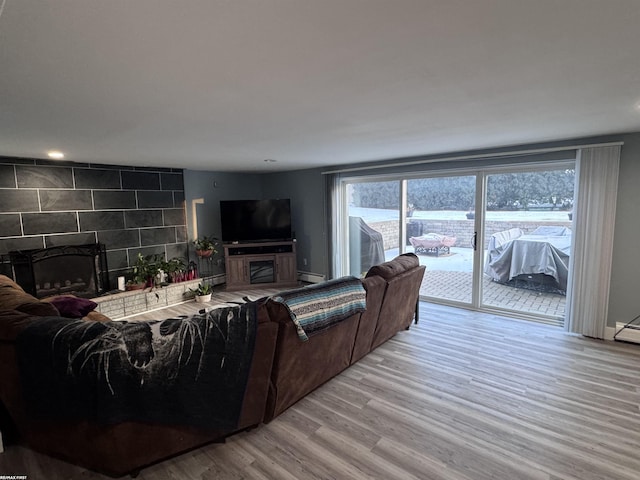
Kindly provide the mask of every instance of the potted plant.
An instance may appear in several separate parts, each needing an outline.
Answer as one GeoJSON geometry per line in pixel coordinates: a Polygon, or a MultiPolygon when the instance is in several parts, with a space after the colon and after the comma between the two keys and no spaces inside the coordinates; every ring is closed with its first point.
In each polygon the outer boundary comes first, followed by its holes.
{"type": "Polygon", "coordinates": [[[135,263],[132,268],[131,278],[127,282],[125,286],[126,290],[134,290],[145,289],[147,282],[147,262],[145,258],[139,252],[135,263]]]}
{"type": "Polygon", "coordinates": [[[154,286],[156,276],[160,270],[160,264],[163,258],[159,255],[150,255],[144,256],[139,252],[135,263],[132,268],[132,277],[127,283],[125,287],[128,290],[132,290],[141,289],[154,286]]]}
{"type": "Polygon", "coordinates": [[[167,275],[171,283],[177,283],[186,280],[186,266],[183,258],[175,257],[167,261],[161,262],[161,268],[167,275]]]}
{"type": "Polygon", "coordinates": [[[406,213],[407,217],[412,217],[414,212],[416,209],[413,203],[409,203],[407,206],[407,208],[406,213]]]}
{"type": "Polygon", "coordinates": [[[469,209],[465,215],[467,219],[475,219],[475,208],[473,204],[469,209]]]}
{"type": "Polygon", "coordinates": [[[203,283],[199,283],[197,289],[188,289],[195,294],[195,301],[198,303],[202,303],[209,302],[211,299],[213,288],[210,284],[203,283]]]}
{"type": "Polygon", "coordinates": [[[196,253],[199,257],[208,258],[217,253],[215,247],[217,243],[215,239],[204,236],[205,237],[198,238],[193,241],[196,253]]]}

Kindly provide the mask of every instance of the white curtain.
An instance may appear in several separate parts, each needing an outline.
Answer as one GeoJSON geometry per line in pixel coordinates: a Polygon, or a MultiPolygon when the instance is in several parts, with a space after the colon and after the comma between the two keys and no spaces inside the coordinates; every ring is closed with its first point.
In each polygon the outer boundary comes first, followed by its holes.
{"type": "Polygon", "coordinates": [[[344,198],[342,194],[340,176],[337,174],[325,174],[327,195],[326,196],[329,206],[327,217],[330,221],[329,230],[331,236],[327,253],[330,260],[329,265],[329,278],[336,278],[342,275],[342,268],[343,256],[347,254],[341,246],[343,223],[345,209],[344,198]]]}
{"type": "Polygon", "coordinates": [[[565,324],[568,331],[600,339],[604,338],[608,309],[609,292],[617,191],[620,150],[620,146],[604,146],[579,150],[576,164],[577,192],[573,217],[574,242],[570,262],[570,286],[567,297],[566,319],[565,324]]]}

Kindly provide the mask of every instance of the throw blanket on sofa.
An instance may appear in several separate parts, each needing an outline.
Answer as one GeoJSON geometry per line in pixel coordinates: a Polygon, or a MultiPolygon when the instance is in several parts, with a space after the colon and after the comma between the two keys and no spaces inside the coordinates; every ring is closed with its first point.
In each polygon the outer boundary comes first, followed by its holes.
{"type": "Polygon", "coordinates": [[[344,277],[337,279],[281,293],[271,299],[283,303],[287,308],[296,327],[299,338],[305,342],[309,336],[324,330],[354,314],[364,311],[366,307],[366,292],[360,280],[354,277],[344,277]]]}
{"type": "Polygon", "coordinates": [[[255,303],[217,309],[191,316],[157,321],[132,322],[116,321],[101,323],[57,317],[46,317],[33,322],[20,333],[17,339],[19,368],[29,414],[45,419],[71,419],[95,421],[108,424],[129,420],[165,424],[231,429],[237,426],[253,354],[257,327],[255,303]]]}

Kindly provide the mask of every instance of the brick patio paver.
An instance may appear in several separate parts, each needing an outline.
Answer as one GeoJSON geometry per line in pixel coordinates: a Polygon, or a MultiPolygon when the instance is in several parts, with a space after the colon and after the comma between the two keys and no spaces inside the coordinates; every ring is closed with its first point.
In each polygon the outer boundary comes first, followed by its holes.
{"type": "MultiPolygon", "coordinates": [[[[512,309],[528,313],[548,315],[563,318],[565,313],[566,296],[560,294],[540,292],[523,288],[519,288],[500,284],[484,276],[483,281],[483,305],[512,309]]],[[[472,285],[472,272],[426,270],[420,291],[421,295],[463,302],[471,303],[472,285]]]]}

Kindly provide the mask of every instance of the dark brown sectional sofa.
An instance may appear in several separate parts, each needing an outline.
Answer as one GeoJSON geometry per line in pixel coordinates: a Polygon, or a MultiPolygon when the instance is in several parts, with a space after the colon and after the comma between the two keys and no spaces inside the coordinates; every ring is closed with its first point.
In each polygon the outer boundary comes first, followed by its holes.
{"type": "Polygon", "coordinates": [[[419,290],[425,269],[414,254],[403,254],[391,261],[372,267],[363,280],[363,284],[367,293],[365,312],[353,315],[339,324],[312,337],[306,343],[299,340],[294,326],[285,307],[281,304],[269,302],[267,306],[271,320],[279,323],[279,329],[264,421],[268,422],[309,393],[363,357],[400,331],[408,328],[416,315],[419,290]]]}
{"type": "Polygon", "coordinates": [[[220,441],[232,434],[270,421],[306,395],[369,353],[401,330],[408,328],[415,316],[417,322],[417,304],[420,284],[425,270],[414,254],[404,254],[391,261],[373,267],[362,281],[366,292],[366,311],[351,316],[303,342],[299,339],[288,311],[284,305],[267,298],[257,300],[258,323],[256,342],[238,425],[234,429],[210,430],[201,428],[161,425],[129,421],[108,425],[89,422],[54,421],[31,418],[25,408],[17,361],[16,337],[23,328],[39,316],[56,315],[50,307],[20,291],[18,286],[0,282],[0,431],[5,432],[16,431],[20,439],[33,449],[112,476],[134,473],[143,467],[213,441],[220,441]],[[21,299],[10,300],[12,288],[21,299]]]}
{"type": "Polygon", "coordinates": [[[0,425],[2,432],[16,431],[22,441],[32,449],[114,477],[137,472],[143,467],[213,441],[220,441],[232,434],[259,425],[263,418],[278,326],[268,318],[264,301],[258,308],[258,320],[255,347],[239,420],[235,428],[222,430],[131,421],[125,421],[107,425],[86,421],[53,420],[32,418],[28,413],[25,405],[17,361],[16,338],[25,326],[34,321],[34,316],[17,311],[0,311],[0,401],[10,418],[11,424],[0,425]]]}

